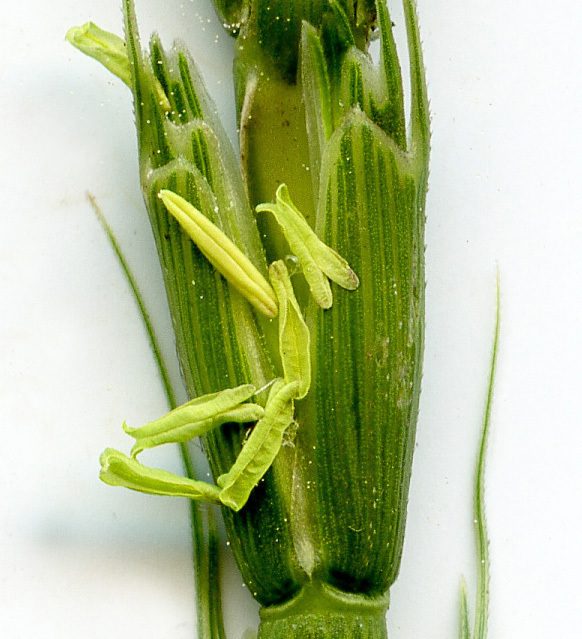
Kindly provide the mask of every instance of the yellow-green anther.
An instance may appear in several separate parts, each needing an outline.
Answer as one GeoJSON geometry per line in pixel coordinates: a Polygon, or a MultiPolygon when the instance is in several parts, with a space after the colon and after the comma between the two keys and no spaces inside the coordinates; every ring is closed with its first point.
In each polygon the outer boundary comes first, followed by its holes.
{"type": "Polygon", "coordinates": [[[200,250],[209,261],[237,291],[241,293],[255,308],[268,317],[275,317],[278,311],[275,293],[267,281],[244,254],[222,231],[197,209],[183,198],[172,191],[162,190],[159,195],[169,212],[173,215],[200,250]]]}
{"type": "Polygon", "coordinates": [[[165,444],[183,444],[203,435],[220,426],[233,422],[239,424],[258,421],[265,413],[263,407],[256,404],[242,404],[236,408],[196,421],[191,421],[173,426],[169,422],[184,419],[179,415],[166,415],[155,422],[148,423],[144,428],[151,425],[158,427],[163,423],[166,429],[151,435],[134,432],[142,429],[128,428],[124,423],[123,428],[127,434],[135,438],[136,442],[131,450],[131,456],[135,457],[144,450],[165,444]]]}
{"type": "Polygon", "coordinates": [[[310,335],[295,295],[287,268],[284,261],[280,260],[271,264],[269,268],[270,280],[278,299],[279,307],[279,347],[285,381],[289,383],[295,381],[300,384],[295,399],[301,399],[307,395],[311,381],[310,342],[310,335]]]}
{"type": "Polygon", "coordinates": [[[108,448],[102,454],[100,460],[101,466],[100,479],[107,484],[114,486],[120,486],[148,494],[183,497],[215,504],[220,503],[219,495],[220,491],[216,486],[203,482],[181,477],[165,470],[150,468],[116,450],[108,448]]]}
{"type": "Polygon", "coordinates": [[[252,490],[259,482],[273,463],[282,445],[284,433],[293,420],[293,400],[297,395],[299,386],[298,382],[287,383],[280,379],[273,384],[266,404],[264,417],[258,421],[251,434],[229,472],[219,477],[217,481],[220,488],[220,500],[224,504],[237,512],[246,504],[252,490]]]}
{"type": "Polygon", "coordinates": [[[129,59],[127,55],[125,40],[114,34],[102,29],[92,22],[88,22],[83,25],[69,29],[66,35],[66,40],[82,52],[98,61],[131,88],[131,72],[129,59]]]}
{"type": "MultiPolygon", "coordinates": [[[[83,53],[98,61],[130,88],[132,84],[131,68],[125,41],[117,35],[102,29],[91,21],[81,26],[70,28],[66,35],[66,40],[83,53]]],[[[153,78],[156,94],[162,109],[167,112],[171,111],[171,105],[161,85],[157,79],[153,78]]]]}
{"type": "Polygon", "coordinates": [[[169,443],[185,443],[210,431],[225,423],[234,422],[238,423],[257,422],[264,414],[264,410],[261,406],[251,403],[244,403],[254,394],[256,389],[253,385],[248,384],[197,398],[173,410],[164,416],[139,428],[131,428],[123,425],[125,432],[137,440],[131,451],[133,458],[145,449],[169,443]]]}
{"type": "Polygon", "coordinates": [[[347,261],[331,248],[321,241],[300,212],[294,205],[289,195],[288,189],[285,184],[281,184],[276,193],[276,203],[263,203],[256,207],[257,212],[268,211],[272,213],[280,226],[291,250],[298,258],[311,292],[319,306],[323,308],[330,308],[333,300],[328,278],[344,288],[350,290],[355,290],[359,284],[358,277],[350,267],[347,261]]]}

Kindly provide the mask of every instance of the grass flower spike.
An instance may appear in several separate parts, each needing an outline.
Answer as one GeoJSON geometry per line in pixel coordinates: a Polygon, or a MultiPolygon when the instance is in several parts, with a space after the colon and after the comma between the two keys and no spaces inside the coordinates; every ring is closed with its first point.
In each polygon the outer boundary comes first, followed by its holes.
{"type": "MultiPolygon", "coordinates": [[[[71,32],[70,41],[109,68],[132,89],[138,135],[141,185],[160,260],[188,402],[140,428],[124,428],[135,441],[130,457],[108,448],[101,458],[104,482],[162,495],[177,495],[221,505],[226,531],[244,582],[262,607],[258,639],[385,639],[389,591],[400,569],[419,398],[424,338],[424,230],[429,148],[429,114],[414,0],[403,0],[410,66],[410,114],[405,114],[402,76],[386,0],[215,0],[216,9],[229,33],[236,38],[234,76],[240,139],[240,161],[230,144],[192,58],[181,42],[165,50],[158,36],[152,36],[148,50],[142,49],[132,0],[124,0],[125,41],[92,26],[71,32]],[[215,481],[206,483],[143,466],[136,458],[144,449],[168,443],[185,444],[200,437],[215,481]],[[376,65],[367,51],[373,33],[378,35],[381,57],[376,65]]],[[[222,639],[220,630],[206,634],[207,639],[222,639]]]]}

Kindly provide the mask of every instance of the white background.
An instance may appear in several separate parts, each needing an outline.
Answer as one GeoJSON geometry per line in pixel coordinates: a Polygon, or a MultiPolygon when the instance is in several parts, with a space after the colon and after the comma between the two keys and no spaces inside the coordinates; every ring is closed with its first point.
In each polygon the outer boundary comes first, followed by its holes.
{"type": "MultiPolygon", "coordinates": [[[[495,271],[499,266],[502,290],[502,333],[487,477],[487,502],[492,558],[490,638],[576,637],[582,624],[580,576],[582,359],[581,251],[582,67],[579,39],[582,11],[578,2],[549,3],[538,0],[420,0],[419,9],[433,116],[433,146],[427,228],[427,339],[424,380],[404,558],[388,618],[390,639],[450,639],[457,635],[457,589],[462,572],[474,584],[471,496],[472,472],[484,402],[495,310],[495,271]]],[[[0,428],[0,632],[4,638],[190,638],[196,636],[186,503],[108,488],[97,481],[99,453],[109,445],[127,450],[121,420],[137,426],[166,410],[152,356],[129,290],[84,194],[91,190],[114,227],[143,288],[168,354],[174,352],[155,257],[138,186],[135,138],[130,93],[97,64],[74,51],[63,39],[68,27],[90,20],[121,33],[119,0],[24,0],[3,6],[0,27],[0,428]]],[[[157,26],[168,44],[176,34],[189,42],[233,135],[235,130],[230,75],[233,42],[221,31],[207,0],[139,0],[137,8],[144,35],[157,26]]],[[[256,606],[244,588],[225,547],[225,600],[229,638],[236,639],[257,623],[256,606]]],[[[156,462],[178,471],[175,451],[161,451],[156,462]]],[[[402,17],[395,11],[396,30],[402,34],[402,17]]]]}

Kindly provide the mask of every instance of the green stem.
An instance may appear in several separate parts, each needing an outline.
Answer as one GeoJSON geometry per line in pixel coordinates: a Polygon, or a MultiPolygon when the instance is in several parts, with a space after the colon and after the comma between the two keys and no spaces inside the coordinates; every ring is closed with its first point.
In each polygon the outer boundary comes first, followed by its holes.
{"type": "Polygon", "coordinates": [[[500,296],[499,273],[497,279],[496,302],[496,315],[492,353],[484,418],[476,470],[474,496],[475,528],[476,535],[478,563],[478,585],[474,632],[474,639],[485,639],[487,634],[489,599],[490,562],[489,553],[489,544],[484,499],[484,479],[487,447],[491,414],[498,351],[500,328],[500,296]]]}
{"type": "MultiPolygon", "coordinates": [[[[486,458],[498,353],[500,329],[500,286],[498,272],[497,277],[496,302],[496,315],[493,342],[486,401],[476,465],[474,483],[473,504],[475,537],[478,562],[475,616],[472,639],[486,639],[487,634],[489,607],[489,591],[490,569],[489,546],[484,497],[484,482],[486,458]]],[[[460,590],[460,620],[459,635],[460,639],[471,639],[465,579],[462,579],[460,590]]]]}
{"type": "Polygon", "coordinates": [[[257,639],[387,639],[386,616],[389,600],[387,595],[375,598],[343,592],[321,582],[313,581],[304,586],[294,598],[285,604],[261,609],[261,623],[257,639]]]}

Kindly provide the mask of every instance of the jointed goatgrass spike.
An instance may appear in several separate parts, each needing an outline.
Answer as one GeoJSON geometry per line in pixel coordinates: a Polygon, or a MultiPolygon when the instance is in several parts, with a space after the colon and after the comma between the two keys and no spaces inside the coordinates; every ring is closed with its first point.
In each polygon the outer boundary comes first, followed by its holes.
{"type": "MultiPolygon", "coordinates": [[[[132,0],[123,0],[127,50],[139,137],[142,185],[163,269],[182,368],[190,398],[250,384],[257,388],[276,377],[264,407],[247,403],[207,418],[259,416],[255,426],[205,421],[172,423],[159,421],[153,434],[138,429],[137,448],[185,438],[212,426],[203,441],[218,486],[204,485],[144,466],[111,449],[103,457],[104,480],[164,494],[183,494],[225,504],[225,522],[245,583],[263,606],[260,638],[336,637],[379,639],[386,636],[387,591],[398,574],[417,411],[423,340],[424,276],[424,206],[428,157],[428,112],[414,3],[404,0],[411,65],[411,130],[405,145],[402,85],[388,14],[382,0],[311,0],[307,3],[284,0],[216,0],[225,19],[239,19],[235,69],[241,131],[242,175],[195,66],[180,45],[165,52],[156,36],[151,41],[149,55],[141,50],[132,0]],[[282,265],[288,245],[299,259],[314,297],[299,276],[294,291],[282,265]],[[381,69],[366,57],[369,34],[378,14],[381,25],[381,69]],[[159,192],[194,225],[196,248],[157,196],[159,192]],[[260,217],[257,231],[252,206],[274,214],[260,217]],[[266,281],[268,255],[276,294],[266,281]],[[264,308],[268,317],[257,315],[247,301],[264,308]],[[282,441],[293,422],[292,447],[282,441]],[[340,285],[332,295],[328,277],[340,285]],[[298,208],[290,200],[284,184],[288,184],[298,208]],[[276,203],[262,206],[278,190],[276,203]],[[270,319],[280,310],[279,323],[270,319]]],[[[214,625],[206,622],[202,628],[212,638],[214,625]]]]}

